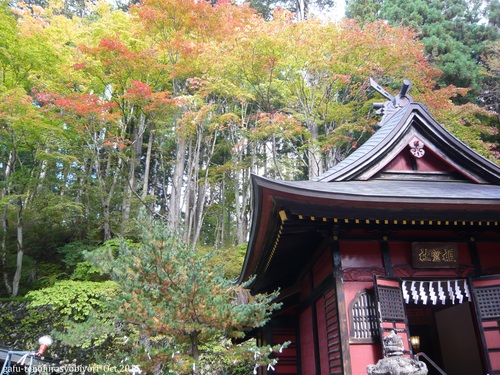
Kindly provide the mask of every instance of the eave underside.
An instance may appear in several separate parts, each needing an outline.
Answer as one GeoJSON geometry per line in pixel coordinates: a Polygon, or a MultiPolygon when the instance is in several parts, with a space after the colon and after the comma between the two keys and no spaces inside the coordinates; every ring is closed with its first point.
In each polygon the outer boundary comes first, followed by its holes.
{"type": "Polygon", "coordinates": [[[257,276],[251,289],[261,292],[287,287],[292,288],[307,265],[311,263],[321,247],[326,246],[334,235],[345,241],[380,241],[383,235],[390,234],[391,239],[409,241],[435,240],[437,235],[442,237],[468,240],[471,233],[487,241],[500,241],[500,204],[483,207],[460,205],[452,207],[438,203],[425,206],[402,204],[393,204],[388,207],[382,207],[379,203],[366,208],[366,202],[345,202],[332,205],[298,201],[282,197],[274,197],[272,210],[268,212],[267,232],[264,242],[253,249],[258,260],[251,273],[257,276]]]}
{"type": "Polygon", "coordinates": [[[321,252],[321,248],[328,245],[331,239],[336,238],[342,241],[353,242],[378,242],[387,237],[392,241],[423,241],[434,242],[438,237],[440,241],[469,241],[471,236],[480,241],[500,241],[500,221],[439,220],[403,219],[372,219],[349,217],[325,217],[294,214],[288,212],[286,221],[282,222],[272,241],[266,244],[262,251],[260,259],[253,272],[257,276],[251,288],[257,292],[269,291],[279,289],[293,288],[295,283],[301,279],[301,275],[321,252]]]}
{"type": "MultiPolygon", "coordinates": [[[[456,239],[460,236],[471,233],[480,234],[485,238],[499,240],[500,226],[500,196],[498,188],[492,189],[483,189],[481,194],[466,199],[465,197],[481,185],[466,184],[470,192],[450,191],[445,192],[448,197],[423,197],[405,195],[405,189],[399,189],[399,196],[392,191],[368,195],[368,189],[358,189],[357,194],[340,194],[327,191],[309,191],[296,186],[292,183],[275,190],[264,187],[259,190],[260,194],[256,203],[260,204],[254,223],[253,234],[261,233],[251,239],[242,276],[245,280],[251,275],[257,275],[252,287],[253,291],[263,291],[292,286],[305,266],[314,258],[314,253],[337,233],[344,240],[380,241],[380,233],[391,233],[392,238],[398,237],[398,233],[414,233],[414,238],[405,238],[405,240],[421,241],[426,234],[431,241],[436,239],[435,231],[445,232],[449,238],[438,237],[443,240],[456,239]]],[[[324,186],[324,190],[335,187],[324,186]]],[[[440,187],[442,194],[444,188],[440,187]]]]}

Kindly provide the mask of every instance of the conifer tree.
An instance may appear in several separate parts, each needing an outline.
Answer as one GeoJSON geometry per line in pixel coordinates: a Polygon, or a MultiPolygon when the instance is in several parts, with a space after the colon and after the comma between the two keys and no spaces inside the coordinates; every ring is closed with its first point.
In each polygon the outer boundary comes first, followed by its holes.
{"type": "Polygon", "coordinates": [[[158,374],[170,371],[179,374],[199,374],[201,365],[207,357],[213,359],[216,355],[235,364],[248,363],[252,366],[273,365],[276,360],[267,356],[274,350],[278,350],[287,345],[279,345],[275,347],[257,347],[252,340],[245,342],[245,331],[262,326],[266,323],[272,311],[278,308],[279,304],[273,302],[278,292],[269,295],[261,294],[253,296],[243,287],[224,278],[222,268],[211,266],[211,254],[201,254],[187,246],[165,225],[158,221],[143,219],[138,242],[122,241],[117,254],[107,251],[94,256],[94,262],[99,263],[119,286],[118,298],[110,302],[117,311],[119,320],[133,326],[137,332],[136,348],[131,360],[146,370],[158,374]],[[244,341],[240,344],[233,344],[232,340],[244,341]],[[213,349],[217,346],[217,354],[213,349]]]}
{"type": "Polygon", "coordinates": [[[481,88],[484,83],[481,71],[481,55],[485,50],[487,41],[498,39],[498,31],[494,24],[494,18],[495,6],[485,6],[482,0],[467,1],[463,0],[444,1],[440,0],[417,0],[409,2],[404,0],[350,0],[347,5],[346,15],[361,22],[370,22],[376,19],[385,20],[393,26],[408,26],[414,29],[425,46],[428,59],[435,66],[444,72],[439,81],[442,87],[452,85],[471,89],[467,97],[468,101],[477,101],[481,88]]]}

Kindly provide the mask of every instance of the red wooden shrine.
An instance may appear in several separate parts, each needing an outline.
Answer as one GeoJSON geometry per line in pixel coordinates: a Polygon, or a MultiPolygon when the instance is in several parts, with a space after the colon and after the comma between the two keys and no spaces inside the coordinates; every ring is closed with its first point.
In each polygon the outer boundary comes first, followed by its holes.
{"type": "MultiPolygon", "coordinates": [[[[281,355],[274,371],[262,369],[263,373],[290,374],[328,374],[365,375],[367,366],[383,357],[381,339],[393,328],[403,337],[408,353],[423,352],[449,375],[469,375],[500,374],[500,167],[477,154],[443,128],[430,114],[424,105],[414,102],[403,92],[386,105],[380,127],[368,141],[344,160],[313,181],[282,181],[253,176],[254,200],[252,230],[244,265],[239,280],[244,281],[255,275],[251,288],[254,293],[280,289],[281,308],[258,334],[258,339],[271,345],[290,340],[291,344],[281,355]]],[[[429,364],[429,374],[437,373],[429,364]]]]}

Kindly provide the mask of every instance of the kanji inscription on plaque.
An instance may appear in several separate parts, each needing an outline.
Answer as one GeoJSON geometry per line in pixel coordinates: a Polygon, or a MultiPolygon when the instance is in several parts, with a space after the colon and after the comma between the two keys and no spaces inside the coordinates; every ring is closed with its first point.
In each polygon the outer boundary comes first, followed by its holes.
{"type": "Polygon", "coordinates": [[[412,242],[412,254],[413,266],[416,268],[456,268],[458,265],[458,247],[456,243],[440,242],[412,242]]]}

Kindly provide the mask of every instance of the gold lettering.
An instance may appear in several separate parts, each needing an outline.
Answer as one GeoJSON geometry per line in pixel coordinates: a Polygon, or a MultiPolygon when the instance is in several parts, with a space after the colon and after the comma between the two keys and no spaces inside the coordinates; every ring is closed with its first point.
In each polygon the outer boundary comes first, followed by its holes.
{"type": "Polygon", "coordinates": [[[432,262],[439,262],[441,259],[441,250],[439,249],[433,249],[431,255],[432,253],[432,262]]]}
{"type": "Polygon", "coordinates": [[[418,268],[430,267],[429,268],[441,267],[448,268],[458,264],[457,249],[456,243],[438,243],[430,242],[428,243],[413,243],[412,248],[414,266],[418,268]]]}
{"type": "Polygon", "coordinates": [[[422,262],[427,262],[432,261],[431,255],[429,250],[424,248],[420,248],[419,256],[419,260],[422,262]]]}
{"type": "Polygon", "coordinates": [[[442,256],[442,260],[445,262],[454,262],[455,260],[455,255],[452,249],[444,249],[442,256]]]}

